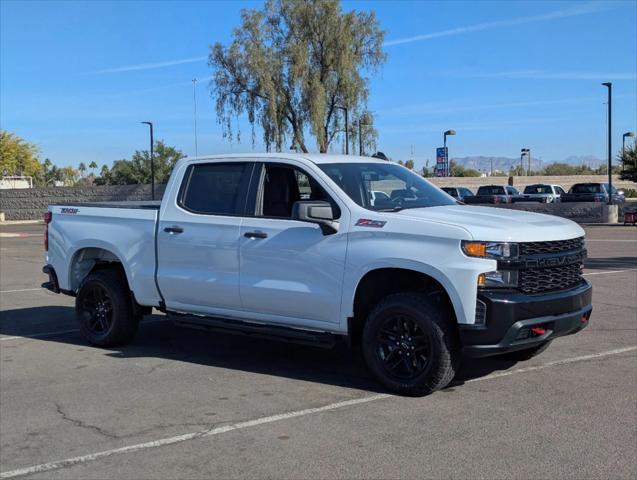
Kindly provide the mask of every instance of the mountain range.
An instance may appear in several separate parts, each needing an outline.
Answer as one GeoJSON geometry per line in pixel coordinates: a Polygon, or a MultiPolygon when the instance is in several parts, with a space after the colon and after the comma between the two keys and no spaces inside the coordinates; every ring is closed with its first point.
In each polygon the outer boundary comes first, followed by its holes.
{"type": "MultiPolygon", "coordinates": [[[[458,165],[483,172],[496,171],[508,172],[513,168],[520,165],[520,158],[514,158],[494,156],[466,156],[468,157],[452,158],[458,165]]],[[[566,163],[574,166],[585,165],[595,169],[605,162],[594,155],[585,155],[581,156],[570,156],[558,162],[562,163],[566,163]]],[[[538,158],[532,158],[531,167],[532,170],[540,170],[545,166],[551,163],[558,163],[556,162],[546,162],[538,158]]],[[[522,162],[525,169],[528,169],[528,158],[525,156],[522,162]]]]}

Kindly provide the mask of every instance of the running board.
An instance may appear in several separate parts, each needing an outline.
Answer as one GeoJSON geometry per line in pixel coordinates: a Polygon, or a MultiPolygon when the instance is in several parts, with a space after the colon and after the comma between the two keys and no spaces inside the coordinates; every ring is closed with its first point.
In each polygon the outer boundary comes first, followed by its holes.
{"type": "Polygon", "coordinates": [[[315,346],[323,348],[333,348],[342,336],[326,332],[319,332],[276,326],[259,324],[238,320],[204,316],[198,316],[172,312],[168,312],[169,317],[179,326],[231,334],[244,335],[278,341],[315,346]]]}

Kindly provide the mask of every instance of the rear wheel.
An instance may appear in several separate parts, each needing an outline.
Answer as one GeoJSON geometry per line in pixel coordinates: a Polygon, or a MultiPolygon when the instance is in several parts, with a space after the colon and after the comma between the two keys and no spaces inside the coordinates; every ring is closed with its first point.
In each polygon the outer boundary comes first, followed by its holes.
{"type": "Polygon", "coordinates": [[[515,351],[507,353],[500,355],[500,358],[513,361],[525,361],[530,359],[542,353],[548,348],[552,341],[548,341],[546,342],[527,349],[515,351]]]}
{"type": "Polygon", "coordinates": [[[370,314],[364,327],[362,346],[365,359],[369,369],[386,388],[395,392],[408,395],[425,395],[445,387],[453,378],[458,370],[461,357],[457,335],[444,309],[422,294],[412,293],[401,293],[388,296],[378,304],[370,314]]]}
{"type": "Polygon", "coordinates": [[[131,296],[125,276],[120,272],[114,269],[99,270],[88,275],[80,287],[76,300],[75,310],[81,333],[91,344],[104,347],[114,346],[129,343],[134,337],[137,331],[139,320],[133,314],[131,296]]]}

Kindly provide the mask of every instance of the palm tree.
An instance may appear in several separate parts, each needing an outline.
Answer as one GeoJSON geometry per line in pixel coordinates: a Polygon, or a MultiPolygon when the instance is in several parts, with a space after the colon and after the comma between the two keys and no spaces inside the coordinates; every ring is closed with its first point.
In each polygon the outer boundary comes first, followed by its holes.
{"type": "Polygon", "coordinates": [[[93,177],[94,175],[95,177],[95,168],[96,170],[98,166],[96,162],[92,160],[88,167],[92,170],[93,177]]]}
{"type": "Polygon", "coordinates": [[[85,164],[82,162],[80,162],[78,168],[79,171],[81,176],[83,177],[86,170],[87,169],[85,164]]]}

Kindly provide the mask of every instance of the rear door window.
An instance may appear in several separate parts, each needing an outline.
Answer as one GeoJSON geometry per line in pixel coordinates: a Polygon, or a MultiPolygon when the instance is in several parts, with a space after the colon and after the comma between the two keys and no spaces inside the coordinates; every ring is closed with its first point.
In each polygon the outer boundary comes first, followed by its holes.
{"type": "Polygon", "coordinates": [[[195,164],[190,166],[187,171],[182,184],[178,204],[184,209],[194,213],[216,215],[240,215],[244,213],[247,191],[253,164],[249,162],[230,162],[228,163],[215,163],[195,164]]]}

